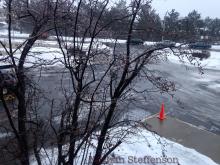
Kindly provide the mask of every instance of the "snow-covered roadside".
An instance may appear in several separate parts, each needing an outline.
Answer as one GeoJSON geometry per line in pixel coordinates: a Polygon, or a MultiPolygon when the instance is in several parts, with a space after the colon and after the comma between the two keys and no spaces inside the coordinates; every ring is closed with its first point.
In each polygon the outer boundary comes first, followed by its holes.
{"type": "Polygon", "coordinates": [[[206,74],[206,71],[204,75],[201,75],[197,73],[191,73],[191,77],[193,81],[197,81],[201,84],[203,84],[203,88],[204,87],[208,89],[213,91],[218,92],[220,91],[220,83],[218,73],[215,74],[215,72],[213,73],[212,71],[212,74],[206,74]]]}
{"type": "MultiPolygon", "coordinates": [[[[38,64],[47,65],[57,65],[61,64],[59,62],[63,61],[63,56],[59,48],[54,48],[38,47],[34,47],[36,48],[31,49],[30,53],[28,55],[26,60],[25,67],[30,67],[34,65],[40,65],[38,64]]],[[[6,65],[10,64],[10,59],[6,60],[1,60],[2,59],[9,57],[8,56],[3,54],[0,58],[0,65],[6,65]]],[[[21,54],[20,51],[17,51],[14,55],[17,63],[21,54]]],[[[2,49],[1,47],[0,51],[4,51],[3,47],[2,49]]]]}
{"type": "Polygon", "coordinates": [[[215,50],[220,50],[220,45],[212,45],[212,49],[215,50]]]}
{"type": "MultiPolygon", "coordinates": [[[[193,149],[187,148],[179,144],[164,138],[160,137],[149,131],[142,128],[137,134],[127,135],[129,136],[128,140],[120,145],[114,152],[114,157],[107,159],[106,163],[113,165],[128,165],[130,164],[135,165],[135,164],[139,165],[143,164],[156,165],[164,165],[173,164],[178,165],[178,163],[182,165],[217,165],[215,162],[206,156],[199,153],[193,149]]],[[[47,149],[50,159],[52,156],[56,157],[57,153],[56,149],[47,149]]],[[[44,163],[45,165],[49,164],[49,160],[45,156],[44,163]]],[[[32,160],[32,165],[37,165],[36,161],[32,160]]],[[[93,151],[89,150],[91,157],[93,152],[93,151]]],[[[51,163],[56,164],[55,161],[51,163]]]]}
{"type": "MultiPolygon", "coordinates": [[[[159,137],[159,136],[145,130],[142,131],[142,132],[137,135],[139,136],[135,136],[131,138],[134,143],[132,144],[122,144],[119,149],[119,150],[116,155],[120,155],[123,157],[135,156],[142,159],[144,162],[143,158],[146,156],[153,159],[147,159],[146,162],[150,162],[145,164],[153,164],[156,158],[157,159],[158,157],[158,163],[155,162],[155,164],[170,164],[169,162],[165,163],[160,163],[159,161],[162,160],[164,153],[169,161],[176,159],[179,163],[180,164],[185,165],[202,165],[206,164],[208,165],[212,165],[216,164],[209,158],[199,153],[193,149],[190,149],[183,146],[177,143],[171,141],[167,139],[159,137]]],[[[172,162],[174,163],[171,164],[179,164],[178,163],[172,162]]],[[[138,164],[144,164],[142,163],[135,163],[138,164]]]]}
{"type": "MultiPolygon", "coordinates": [[[[25,64],[25,67],[32,67],[33,65],[38,66],[36,65],[53,66],[58,66],[62,65],[63,67],[64,60],[63,55],[61,51],[57,45],[57,48],[47,47],[43,47],[37,46],[35,45],[30,51],[30,52],[27,57],[25,64]]],[[[103,44],[99,42],[94,42],[93,46],[92,44],[92,49],[98,50],[104,52],[111,51],[111,48],[110,48],[104,44],[103,44]]],[[[2,52],[2,54],[0,57],[0,65],[5,65],[10,64],[10,58],[8,62],[8,60],[2,60],[8,57],[4,52],[6,51],[2,48],[0,48],[0,52],[2,52]]],[[[88,51],[90,44],[88,43],[84,43],[83,46],[82,50],[84,51],[88,51]]],[[[20,57],[20,51],[18,50],[14,55],[15,59],[16,57],[16,63],[20,57]]],[[[55,41],[51,41],[51,43],[56,43],[55,41]]],[[[78,45],[81,46],[81,44],[78,45]]]]}
{"type": "MultiPolygon", "coordinates": [[[[202,83],[204,87],[204,84],[206,89],[216,92],[219,92],[220,90],[220,83],[218,73],[219,75],[220,67],[220,52],[211,51],[210,54],[211,54],[209,58],[208,59],[200,60],[197,57],[197,59],[200,64],[200,65],[204,70],[204,75],[199,74],[194,72],[190,72],[192,80],[200,82],[201,85],[202,83]],[[210,73],[211,74],[206,74],[206,73],[210,73]]],[[[179,59],[177,56],[172,55],[172,52],[168,57],[169,62],[181,65],[183,65],[183,64],[179,59]]],[[[187,63],[187,58],[184,63],[184,65],[191,67],[195,67],[193,65],[188,62],[187,63]]]]}
{"type": "MultiPolygon", "coordinates": [[[[212,51],[211,52],[210,51],[211,55],[208,59],[200,60],[197,58],[196,58],[201,65],[204,69],[209,69],[220,70],[220,52],[216,52],[212,51]]],[[[177,56],[172,55],[172,53],[170,53],[169,57],[168,55],[168,60],[171,62],[178,64],[182,64],[182,63],[177,56]]],[[[190,66],[194,66],[188,62],[187,61],[186,59],[184,65],[190,66]]]]}
{"type": "Polygon", "coordinates": [[[0,138],[6,138],[12,135],[12,133],[0,133],[0,138]]]}
{"type": "Polygon", "coordinates": [[[216,52],[212,51],[211,52],[210,51],[211,55],[209,58],[202,61],[200,61],[203,67],[209,69],[220,70],[220,52],[216,52]]]}
{"type": "Polygon", "coordinates": [[[144,45],[146,45],[151,46],[156,44],[158,42],[146,41],[145,40],[144,45]]]}

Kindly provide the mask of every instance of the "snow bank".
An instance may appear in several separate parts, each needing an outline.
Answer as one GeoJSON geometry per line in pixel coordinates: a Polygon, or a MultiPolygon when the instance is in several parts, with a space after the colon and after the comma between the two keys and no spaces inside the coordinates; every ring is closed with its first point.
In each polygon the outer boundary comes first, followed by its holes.
{"type": "MultiPolygon", "coordinates": [[[[28,38],[29,36],[29,34],[25,33],[20,33],[19,31],[13,30],[11,32],[12,38],[20,37],[24,38],[28,38]]],[[[8,23],[2,22],[0,23],[4,23],[5,27],[4,28],[0,30],[0,35],[4,36],[3,37],[7,38],[8,33],[7,24],[8,23]]]]}
{"type": "MultiPolygon", "coordinates": [[[[26,59],[25,63],[25,67],[30,67],[34,66],[36,67],[41,65],[48,66],[61,66],[64,62],[63,54],[62,54],[61,50],[60,50],[57,45],[57,48],[47,47],[35,46],[38,44],[35,44],[35,45],[30,51],[26,59]]],[[[98,50],[103,52],[110,51],[111,51],[111,48],[110,48],[104,44],[103,44],[99,42],[95,42],[92,46],[92,49],[98,50]]],[[[7,55],[5,55],[5,53],[2,54],[4,55],[0,56],[0,65],[6,65],[10,64],[10,60],[1,60],[7,57],[7,55]]],[[[88,43],[84,43],[83,46],[82,50],[84,51],[88,51],[90,44],[88,43]]],[[[21,52],[17,51],[15,55],[13,56],[16,58],[16,62],[18,62],[19,57],[20,59],[21,52]]],[[[55,41],[50,41],[50,44],[55,44],[55,41]]],[[[0,51],[4,52],[3,48],[0,48],[0,51]]],[[[80,44],[77,46],[81,46],[80,44]]]]}
{"type": "MultiPolygon", "coordinates": [[[[155,134],[144,129],[140,129],[140,131],[136,135],[132,134],[128,135],[128,140],[120,145],[114,152],[114,157],[112,154],[111,158],[107,159],[105,163],[113,165],[126,165],[135,164],[140,165],[144,164],[155,165],[164,165],[173,164],[178,165],[178,163],[182,165],[217,165],[216,163],[206,156],[199,153],[193,149],[187,148],[179,144],[161,137],[155,134]]],[[[57,155],[57,150],[51,149],[47,150],[51,159],[50,161],[55,164],[57,155]]],[[[49,164],[49,160],[47,160],[47,156],[45,156],[44,163],[45,165],[49,164]]],[[[36,161],[32,160],[32,165],[37,165],[36,161]]],[[[90,150],[90,155],[95,152],[90,150]]]]}
{"type": "Polygon", "coordinates": [[[212,49],[215,50],[220,50],[220,45],[212,45],[212,49]]]}
{"type": "Polygon", "coordinates": [[[146,41],[145,40],[144,45],[148,45],[151,46],[156,44],[157,42],[146,41]]]}
{"type": "MultiPolygon", "coordinates": [[[[209,69],[220,70],[220,52],[211,51],[211,56],[207,59],[199,60],[199,58],[196,58],[197,60],[201,65],[204,69],[209,69]]],[[[178,57],[173,55],[171,52],[169,56],[168,55],[168,60],[171,62],[178,64],[182,64],[182,63],[178,57]]],[[[189,66],[193,66],[190,62],[185,59],[184,62],[185,65],[189,66]]]]}
{"type": "Polygon", "coordinates": [[[214,84],[212,85],[208,85],[208,87],[212,89],[216,89],[220,90],[220,84],[214,84]]]}
{"type": "Polygon", "coordinates": [[[220,52],[216,52],[212,51],[211,54],[210,58],[206,59],[202,61],[201,62],[201,63],[204,68],[211,69],[220,70],[220,52]]]}
{"type": "Polygon", "coordinates": [[[0,3],[0,9],[2,9],[4,5],[4,1],[1,0],[0,3]]]}
{"type": "Polygon", "coordinates": [[[12,133],[0,133],[0,138],[6,138],[12,135],[12,133]]]}
{"type": "MultiPolygon", "coordinates": [[[[33,47],[35,48],[32,48],[26,59],[25,63],[25,67],[31,67],[35,65],[35,66],[40,65],[58,65],[59,63],[59,62],[63,61],[63,56],[60,50],[61,49],[55,48],[37,47],[33,47]]],[[[1,60],[3,59],[7,57],[9,57],[8,56],[4,54],[3,56],[0,56],[0,65],[6,65],[11,64],[10,62],[10,58],[7,60],[1,60]]],[[[15,60],[18,64],[19,57],[20,58],[21,53],[22,52],[18,51],[14,54],[15,60]]],[[[3,47],[0,51],[4,51],[3,47]]]]}
{"type": "MultiPolygon", "coordinates": [[[[133,164],[144,164],[142,163],[134,163],[134,156],[143,160],[144,162],[144,156],[145,158],[145,162],[149,162],[149,164],[153,164],[153,161],[158,158],[158,161],[162,160],[162,159],[164,155],[171,161],[172,158],[173,164],[178,164],[173,162],[178,159],[179,164],[185,165],[205,165],[203,164],[212,165],[216,165],[216,163],[214,162],[209,158],[199,153],[193,149],[190,149],[183,146],[177,143],[171,141],[167,139],[159,137],[159,136],[146,130],[141,130],[143,131],[136,136],[131,137],[131,142],[132,143],[128,144],[123,143],[115,153],[118,155],[127,159],[127,164],[129,164],[129,156],[132,156],[133,158],[130,159],[130,162],[133,161],[133,164]]],[[[171,164],[167,162],[168,163],[154,163],[157,164],[171,164]]]]}

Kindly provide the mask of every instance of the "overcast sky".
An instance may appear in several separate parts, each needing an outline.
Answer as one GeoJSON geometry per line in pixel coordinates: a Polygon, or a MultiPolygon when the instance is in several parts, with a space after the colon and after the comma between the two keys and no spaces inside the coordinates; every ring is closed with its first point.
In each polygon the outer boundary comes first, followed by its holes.
{"type": "Polygon", "coordinates": [[[201,14],[203,18],[207,16],[209,16],[213,18],[217,18],[216,17],[220,18],[220,0],[153,0],[152,4],[153,8],[155,8],[162,18],[165,14],[167,10],[170,11],[171,9],[175,9],[179,12],[182,17],[187,15],[188,13],[194,9],[195,9],[201,14]]]}

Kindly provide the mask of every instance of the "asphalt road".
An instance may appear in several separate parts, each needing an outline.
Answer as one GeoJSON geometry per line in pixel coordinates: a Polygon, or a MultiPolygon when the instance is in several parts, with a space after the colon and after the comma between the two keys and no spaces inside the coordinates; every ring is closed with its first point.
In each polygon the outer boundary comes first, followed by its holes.
{"type": "MultiPolygon", "coordinates": [[[[174,82],[175,82],[177,90],[173,93],[175,97],[171,97],[170,95],[153,92],[146,96],[146,101],[141,101],[144,100],[140,96],[140,101],[136,101],[130,111],[134,115],[139,119],[143,118],[143,109],[153,114],[158,113],[160,109],[161,103],[164,102],[165,106],[165,110],[168,115],[178,118],[186,122],[188,122],[199,127],[220,135],[220,100],[219,102],[220,94],[220,79],[219,77],[220,73],[220,69],[206,69],[204,66],[204,73],[205,74],[201,75],[197,68],[193,66],[187,66],[178,64],[168,61],[162,61],[162,63],[150,65],[150,69],[154,70],[160,75],[174,82]],[[134,109],[138,109],[135,114],[132,112],[134,109]],[[140,114],[137,112],[140,111],[140,114]]],[[[138,81],[139,91],[146,89],[146,87],[150,86],[149,82],[145,81],[138,81]]],[[[213,56],[220,56],[219,52],[210,51],[210,58],[216,58],[213,56]]],[[[140,50],[140,47],[135,49],[140,50]]],[[[217,61],[214,62],[218,65],[217,61]]]]}
{"type": "MultiPolygon", "coordinates": [[[[134,119],[140,120],[147,115],[154,114],[159,112],[161,103],[164,102],[166,112],[171,116],[173,116],[190,123],[220,135],[220,104],[219,100],[220,96],[220,88],[210,88],[210,84],[220,84],[220,78],[219,80],[220,70],[204,69],[205,73],[202,77],[196,68],[192,67],[187,68],[178,64],[173,63],[168,61],[164,61],[159,64],[155,64],[151,65],[151,69],[157,70],[160,75],[165,77],[175,82],[177,89],[173,98],[169,95],[156,92],[151,93],[146,96],[146,100],[143,100],[141,97],[128,106],[124,108],[125,112],[123,116],[134,119]],[[208,81],[200,78],[205,77],[208,81]]],[[[69,79],[68,73],[63,73],[63,68],[53,67],[55,68],[51,68],[46,72],[42,72],[41,77],[38,82],[39,74],[33,72],[34,78],[38,83],[41,88],[45,92],[47,96],[50,100],[54,99],[58,110],[60,106],[60,110],[64,105],[59,105],[62,103],[63,95],[61,91],[61,84],[67,88],[71,88],[70,77],[69,79]]],[[[40,114],[43,116],[47,116],[51,105],[46,103],[47,102],[43,101],[39,104],[40,110],[40,114]]],[[[150,85],[149,82],[143,81],[137,81],[138,85],[140,89],[144,89],[145,87],[150,85]]],[[[136,50],[141,51],[141,47],[137,48],[134,47],[133,50],[136,51],[136,50]]],[[[101,67],[96,69],[102,70],[101,67]]],[[[212,57],[212,51],[211,54],[212,57]]]]}
{"type": "MultiPolygon", "coordinates": [[[[219,100],[220,96],[220,92],[219,88],[209,88],[210,84],[219,84],[220,82],[219,77],[220,71],[216,70],[206,69],[204,70],[205,74],[203,76],[199,74],[197,68],[191,67],[186,68],[186,67],[167,61],[159,64],[151,65],[152,69],[157,70],[161,76],[166,77],[170,80],[175,82],[177,90],[174,94],[174,99],[170,95],[158,93],[153,92],[146,96],[147,100],[143,100],[141,96],[140,99],[136,99],[132,104],[130,104],[124,108],[126,114],[123,115],[126,117],[139,120],[145,116],[150,114],[154,114],[159,112],[160,106],[163,101],[165,104],[165,109],[168,114],[195,125],[208,130],[217,134],[220,134],[220,104],[219,100]],[[209,80],[210,81],[201,80],[202,77],[209,80]]],[[[56,98],[60,101],[63,96],[61,92],[57,92],[60,90],[60,81],[62,75],[63,77],[63,85],[68,88],[71,85],[67,73],[63,74],[52,73],[42,74],[40,82],[40,86],[42,86],[45,91],[47,91],[50,98],[56,98]]],[[[145,89],[145,87],[151,85],[145,81],[137,81],[139,89],[145,89]]],[[[44,110],[41,111],[45,114],[45,112],[48,107],[46,105],[44,110]]]]}
{"type": "MultiPolygon", "coordinates": [[[[173,81],[176,83],[177,91],[174,92],[174,98],[168,95],[164,94],[157,93],[153,93],[148,103],[142,103],[144,107],[154,114],[159,112],[160,104],[164,101],[166,112],[170,115],[178,118],[184,121],[206,129],[217,134],[220,134],[220,104],[219,100],[220,96],[220,88],[211,88],[209,84],[220,84],[219,77],[220,71],[212,70],[205,70],[205,75],[202,75],[209,78],[209,81],[200,81],[201,76],[196,68],[189,68],[187,69],[176,64],[168,62],[160,65],[155,66],[155,69],[162,71],[161,75],[168,77],[168,79],[173,81]]],[[[140,86],[144,86],[145,82],[140,82],[140,86]]]]}

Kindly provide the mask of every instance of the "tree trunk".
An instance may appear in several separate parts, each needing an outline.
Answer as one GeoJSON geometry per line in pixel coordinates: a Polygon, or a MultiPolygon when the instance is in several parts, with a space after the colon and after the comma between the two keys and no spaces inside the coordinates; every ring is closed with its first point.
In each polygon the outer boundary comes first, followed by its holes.
{"type": "Polygon", "coordinates": [[[98,144],[94,158],[93,163],[93,165],[101,165],[102,161],[101,163],[101,158],[103,149],[103,145],[105,140],[106,134],[109,127],[110,122],[114,113],[115,108],[117,103],[117,101],[113,99],[111,104],[106,120],[105,118],[105,122],[102,128],[101,133],[98,140],[98,144]]]}
{"type": "Polygon", "coordinates": [[[18,131],[20,136],[19,137],[19,142],[20,154],[20,158],[21,164],[25,165],[29,165],[29,157],[28,142],[27,137],[26,120],[26,113],[25,96],[25,81],[24,74],[23,70],[19,70],[18,77],[17,95],[18,101],[18,131]]]}

